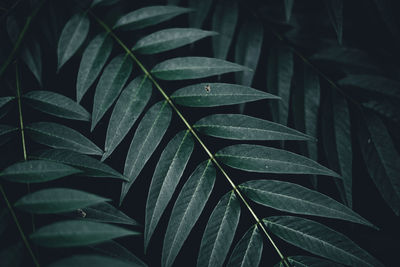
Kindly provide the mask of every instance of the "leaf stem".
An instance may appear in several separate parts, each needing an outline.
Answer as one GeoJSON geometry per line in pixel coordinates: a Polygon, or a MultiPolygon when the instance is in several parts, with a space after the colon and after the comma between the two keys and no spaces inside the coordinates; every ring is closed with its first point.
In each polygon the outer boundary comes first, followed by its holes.
{"type": "Polygon", "coordinates": [[[17,227],[23,241],[28,251],[31,256],[35,266],[38,267],[40,267],[40,265],[32,251],[32,250],[26,237],[21,227],[13,209],[8,199],[4,190],[3,186],[0,183],[0,189],[2,196],[4,199],[8,208],[15,223],[17,227]]]}
{"type": "Polygon", "coordinates": [[[282,260],[289,267],[288,263],[286,262],[285,258],[268,233],[265,227],[262,222],[255,213],[249,204],[243,196],[238,188],[213,155],[186,119],[169,97],[150,73],[131,51],[113,32],[103,21],[99,19],[96,15],[89,11],[89,13],[115,40],[130,56],[140,68],[143,72],[153,83],[158,90],[163,96],[180,118],[186,126],[191,133],[202,147],[214,164],[220,170],[227,180],[232,187],[235,192],[243,202],[257,223],[258,227],[262,229],[265,234],[282,260]]]}
{"type": "Polygon", "coordinates": [[[22,146],[23,151],[23,155],[25,162],[27,159],[27,153],[25,139],[24,128],[22,112],[21,97],[21,93],[19,75],[17,63],[15,63],[16,81],[17,100],[18,104],[19,119],[21,136],[22,146]]]}
{"type": "Polygon", "coordinates": [[[46,0],[42,0],[33,11],[27,18],[24,26],[18,37],[17,41],[15,43],[11,52],[8,56],[6,60],[2,65],[0,69],[0,79],[8,66],[12,61],[21,44],[24,37],[33,19],[36,15],[46,0]]]}

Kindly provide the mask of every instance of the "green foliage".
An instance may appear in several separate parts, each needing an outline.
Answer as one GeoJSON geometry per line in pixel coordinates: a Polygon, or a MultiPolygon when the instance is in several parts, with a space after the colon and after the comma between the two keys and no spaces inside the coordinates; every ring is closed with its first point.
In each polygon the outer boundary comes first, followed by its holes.
{"type": "MultiPolygon", "coordinates": [[[[353,36],[358,29],[346,25],[351,15],[344,11],[356,4],[340,0],[311,1],[307,4],[300,1],[187,0],[179,7],[180,1],[150,1],[100,0],[48,2],[44,1],[20,1],[3,8],[0,51],[0,191],[5,204],[0,204],[0,237],[4,240],[12,235],[12,242],[4,241],[0,247],[0,261],[11,266],[138,266],[192,266],[320,266],[383,266],[390,254],[387,230],[379,212],[389,213],[396,225],[400,211],[399,101],[400,84],[396,59],[387,65],[373,58],[397,56],[395,48],[387,53],[364,51],[353,36]],[[384,235],[368,245],[363,237],[369,235],[384,235]],[[192,257],[189,264],[184,261],[186,255],[192,257]]],[[[397,48],[399,40],[397,23],[390,9],[392,1],[373,1],[367,10],[381,15],[381,26],[397,48]]]]}

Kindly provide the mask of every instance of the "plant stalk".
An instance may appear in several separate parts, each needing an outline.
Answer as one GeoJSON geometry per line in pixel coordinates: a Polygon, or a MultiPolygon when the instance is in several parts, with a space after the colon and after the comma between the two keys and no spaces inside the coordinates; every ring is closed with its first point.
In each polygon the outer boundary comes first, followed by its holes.
{"type": "Polygon", "coordinates": [[[38,267],[40,267],[40,265],[32,251],[31,247],[21,227],[14,211],[8,199],[4,190],[3,186],[0,183],[0,189],[2,196],[5,201],[7,206],[16,225],[23,241],[28,251],[31,256],[35,266],[38,267]]]}
{"type": "Polygon", "coordinates": [[[261,228],[264,233],[284,263],[289,267],[289,265],[285,258],[268,233],[264,225],[255,213],[249,204],[245,199],[238,188],[216,159],[183,115],[169,97],[150,73],[131,51],[113,32],[103,21],[99,19],[96,15],[89,11],[89,13],[114,39],[130,56],[140,68],[147,77],[152,81],[155,86],[172,108],[177,114],[186,126],[191,133],[202,147],[206,153],[215,165],[222,173],[232,187],[235,192],[245,205],[255,220],[259,228],[261,228]]]}

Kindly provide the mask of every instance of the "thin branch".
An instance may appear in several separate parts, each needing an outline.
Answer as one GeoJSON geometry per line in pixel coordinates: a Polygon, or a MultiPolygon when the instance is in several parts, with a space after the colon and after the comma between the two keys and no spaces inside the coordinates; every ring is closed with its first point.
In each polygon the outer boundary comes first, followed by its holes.
{"type": "Polygon", "coordinates": [[[11,52],[8,56],[6,60],[2,65],[0,69],[0,80],[8,66],[12,61],[19,48],[26,33],[32,21],[37,14],[41,7],[44,3],[47,0],[42,0],[29,16],[27,18],[24,26],[18,37],[17,41],[15,43],[11,52]]]}
{"type": "Polygon", "coordinates": [[[249,204],[243,196],[238,188],[213,155],[186,119],[169,97],[150,73],[131,51],[112,31],[104,22],[89,10],[89,14],[101,25],[130,56],[140,68],[147,77],[152,81],[155,86],[172,108],[177,114],[186,126],[191,133],[202,147],[206,153],[215,165],[222,173],[232,187],[235,192],[245,205],[255,220],[259,228],[261,228],[264,233],[282,260],[288,267],[289,265],[285,258],[267,231],[264,225],[255,213],[249,204]]]}
{"type": "Polygon", "coordinates": [[[32,251],[31,247],[21,227],[19,222],[11,205],[7,197],[2,185],[0,183],[0,189],[2,196],[4,199],[8,208],[15,223],[17,227],[23,241],[28,251],[31,256],[35,266],[38,267],[40,267],[40,265],[32,251]]]}
{"type": "MultiPolygon", "coordinates": [[[[16,81],[16,85],[17,99],[18,105],[19,121],[20,125],[21,141],[22,145],[23,155],[25,162],[27,159],[27,152],[25,139],[25,135],[23,119],[22,111],[21,96],[21,92],[19,74],[17,62],[15,62],[16,81]]],[[[35,231],[35,225],[34,216],[35,215],[31,214],[31,218],[32,230],[35,231]]],[[[29,183],[27,183],[27,189],[29,195],[31,191],[29,183]]]]}

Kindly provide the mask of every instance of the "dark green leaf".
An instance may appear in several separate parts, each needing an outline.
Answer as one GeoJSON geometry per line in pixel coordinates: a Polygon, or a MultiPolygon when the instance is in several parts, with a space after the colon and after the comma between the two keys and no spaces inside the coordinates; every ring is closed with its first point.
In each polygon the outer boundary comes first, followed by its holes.
{"type": "Polygon", "coordinates": [[[202,26],[207,16],[213,1],[211,0],[204,0],[200,1],[196,0],[189,0],[187,5],[195,11],[189,14],[189,25],[194,28],[202,28],[202,26]]]}
{"type": "Polygon", "coordinates": [[[368,172],[383,198],[398,217],[400,214],[400,182],[398,178],[400,175],[400,155],[395,149],[393,142],[384,124],[377,115],[370,111],[366,111],[364,117],[366,125],[359,123],[358,138],[361,150],[368,172]]]}
{"type": "MultiPolygon", "coordinates": [[[[251,69],[256,70],[260,56],[263,39],[263,28],[262,24],[254,20],[246,20],[240,27],[236,43],[235,50],[235,62],[251,69]]],[[[255,73],[251,71],[246,70],[240,73],[235,73],[236,82],[245,86],[252,86],[253,77],[255,73]]]]}
{"type": "Polygon", "coordinates": [[[27,126],[26,127],[27,132],[32,139],[37,142],[51,147],[70,150],[85,154],[94,155],[102,155],[102,150],[84,136],[75,130],[63,125],[51,122],[35,122],[37,123],[32,123],[27,126]]]}
{"type": "Polygon", "coordinates": [[[175,103],[185,106],[194,107],[208,107],[230,105],[265,99],[279,99],[279,97],[248,87],[234,84],[220,83],[201,83],[199,84],[191,85],[180,89],[174,92],[171,96],[175,103]]]}
{"type": "Polygon", "coordinates": [[[197,261],[197,266],[222,266],[228,253],[238,225],[240,216],[240,204],[236,197],[235,193],[232,190],[223,196],[214,209],[207,224],[201,243],[197,261]]]}
{"type": "Polygon", "coordinates": [[[117,178],[127,180],[124,176],[105,164],[92,157],[68,150],[56,149],[51,149],[49,150],[42,151],[35,153],[32,157],[34,158],[52,161],[67,164],[75,167],[85,172],[82,175],[93,177],[98,177],[117,178]]]}
{"type": "Polygon", "coordinates": [[[22,52],[21,55],[24,62],[28,67],[39,83],[41,87],[42,85],[42,55],[40,47],[40,44],[35,40],[33,40],[30,42],[22,48],[22,52]]]}
{"type": "Polygon", "coordinates": [[[193,150],[194,146],[193,140],[189,131],[181,131],[168,143],[161,155],[152,178],[146,205],[145,229],[144,236],[144,246],[146,250],[151,237],[160,219],[172,196],[179,182],[184,170],[193,150]]]}
{"type": "Polygon", "coordinates": [[[325,4],[327,8],[329,16],[330,19],[333,27],[337,35],[338,43],[342,45],[342,40],[343,20],[343,0],[325,0],[325,4]]]}
{"type": "Polygon", "coordinates": [[[269,217],[263,220],[269,230],[280,238],[291,244],[292,244],[312,253],[329,259],[336,262],[354,266],[383,266],[383,265],[347,237],[319,223],[303,218],[288,216],[276,216],[274,217],[269,217]]]}
{"type": "Polygon", "coordinates": [[[289,22],[291,16],[294,3],[294,0],[284,0],[285,14],[286,22],[289,22]]]}
{"type": "Polygon", "coordinates": [[[14,133],[19,129],[17,128],[12,126],[6,125],[4,125],[0,124],[0,145],[2,145],[8,142],[14,135],[14,133]]]}
{"type": "Polygon", "coordinates": [[[272,114],[275,121],[285,125],[287,124],[288,117],[289,103],[290,92],[294,66],[293,54],[290,48],[284,46],[280,46],[271,49],[268,59],[267,76],[267,88],[269,92],[278,96],[283,100],[280,102],[271,102],[272,114]]]}
{"type": "Polygon", "coordinates": [[[173,6],[149,6],[134,11],[127,14],[123,16],[117,21],[113,27],[114,29],[117,28],[124,30],[130,30],[141,29],[149,26],[154,25],[173,18],[179,15],[190,12],[191,9],[173,6]]]}
{"type": "Polygon", "coordinates": [[[11,101],[15,99],[15,97],[0,97],[0,119],[5,116],[8,112],[10,107],[11,101]]]}
{"type": "Polygon", "coordinates": [[[350,124],[348,110],[345,102],[338,102],[346,100],[342,99],[333,100],[333,97],[338,98],[335,91],[327,91],[326,94],[325,102],[322,106],[322,117],[321,119],[323,148],[327,159],[328,165],[332,170],[347,176],[341,181],[335,179],[335,183],[339,192],[342,202],[351,207],[351,199],[352,171],[351,162],[352,158],[351,149],[351,144],[348,144],[350,136],[350,124]],[[351,153],[348,155],[341,155],[342,162],[346,157],[350,157],[349,162],[342,163],[339,159],[339,146],[340,144],[341,153],[351,153]],[[339,113],[334,115],[334,100],[339,105],[335,107],[335,112],[339,113]],[[343,167],[350,168],[350,169],[343,172],[343,167]],[[341,138],[340,142],[337,138],[341,138]],[[345,182],[347,187],[345,190],[345,182]],[[338,117],[343,115],[343,118],[338,117]]]}
{"type": "MultiPolygon", "coordinates": [[[[291,256],[287,258],[288,262],[293,266],[300,267],[339,267],[343,265],[339,264],[323,259],[315,257],[307,256],[291,256]]],[[[275,265],[275,267],[287,267],[281,262],[275,265]]]]}
{"type": "Polygon", "coordinates": [[[92,131],[97,124],[114,102],[117,98],[129,77],[131,73],[132,69],[132,62],[128,55],[124,55],[120,54],[122,55],[117,56],[108,64],[104,70],[98,83],[96,88],[95,93],[93,104],[92,119],[91,129],[92,131]]]}
{"type": "Polygon", "coordinates": [[[38,110],[58,117],[77,120],[90,121],[90,114],[81,106],[77,103],[71,99],[60,94],[54,92],[48,91],[35,90],[26,93],[23,97],[29,105],[38,110]]]}
{"type": "Polygon", "coordinates": [[[31,160],[13,164],[5,169],[0,173],[0,176],[9,181],[23,183],[36,183],[49,181],[74,174],[80,173],[81,171],[70,166],[63,164],[49,161],[39,160],[31,160]]]}
{"type": "Polygon", "coordinates": [[[211,76],[223,74],[225,73],[249,70],[249,69],[243,66],[234,63],[219,59],[204,57],[179,57],[177,58],[169,59],[162,62],[156,65],[151,71],[154,76],[160,79],[165,80],[182,80],[203,78],[211,76]]]}
{"type": "Polygon", "coordinates": [[[86,207],[71,213],[66,213],[63,215],[74,218],[78,218],[86,220],[98,222],[111,223],[131,225],[138,226],[140,224],[112,205],[106,202],[102,202],[91,206],[90,207],[86,207]]]}
{"type": "Polygon", "coordinates": [[[314,161],[300,155],[284,150],[257,145],[239,144],[226,147],[218,151],[215,155],[221,162],[231,167],[247,171],[251,171],[265,173],[276,173],[299,174],[318,174],[336,177],[340,177],[339,175],[314,161]]]}
{"type": "Polygon", "coordinates": [[[241,140],[313,140],[313,138],[302,133],[282,125],[268,121],[245,115],[235,114],[215,114],[203,118],[196,122],[193,127],[200,132],[207,135],[226,139],[241,140]]]}
{"type": "MultiPolygon", "coordinates": [[[[343,180],[344,191],[346,202],[351,209],[352,205],[352,149],[351,130],[351,126],[349,109],[348,104],[345,98],[337,92],[333,91],[332,99],[333,101],[333,113],[335,141],[336,145],[339,166],[340,168],[339,172],[342,176],[343,180]]],[[[334,140],[330,140],[331,143],[334,140]]]]}
{"type": "Polygon", "coordinates": [[[77,101],[80,102],[82,98],[93,83],[95,81],[106,62],[112,50],[113,40],[105,33],[100,33],[90,42],[83,53],[79,68],[76,86],[77,93],[77,101]]]}
{"type": "Polygon", "coordinates": [[[222,0],[217,2],[214,11],[212,21],[212,30],[220,34],[212,38],[213,54],[217,58],[226,60],[229,50],[234,34],[237,23],[239,10],[238,9],[238,0],[222,0]]]}
{"type": "Polygon", "coordinates": [[[376,100],[371,100],[364,103],[362,103],[363,107],[372,110],[385,117],[395,122],[400,123],[400,109],[399,105],[388,100],[382,100],[374,101],[376,100]]]}
{"type": "Polygon", "coordinates": [[[255,180],[251,181],[248,181],[238,186],[246,196],[255,202],[262,205],[283,211],[299,214],[319,216],[329,218],[334,218],[362,224],[373,227],[373,225],[349,208],[329,197],[325,195],[293,183],[274,180],[255,180]]]}
{"type": "Polygon", "coordinates": [[[152,90],[152,83],[148,80],[146,76],[140,76],[130,82],[122,92],[113,110],[107,130],[105,145],[105,152],[101,160],[105,160],[114,151],[121,141],[122,141],[144,109],[150,98],[152,90]]]}
{"type": "Polygon", "coordinates": [[[25,211],[32,213],[42,214],[42,213],[46,214],[59,213],[76,210],[80,208],[83,208],[100,202],[109,201],[109,199],[105,198],[92,194],[82,191],[72,189],[64,188],[51,188],[40,190],[35,192],[24,196],[17,201],[14,205],[18,208],[25,211]]]}
{"type": "Polygon", "coordinates": [[[171,109],[166,101],[162,101],[153,105],[146,113],[138,126],[132,141],[126,158],[124,171],[124,175],[128,178],[128,182],[123,183],[120,200],[120,204],[121,204],[129,190],[129,189],[152,154],[160,142],[170,123],[172,113],[171,109]]]}
{"type": "Polygon", "coordinates": [[[131,50],[141,54],[154,54],[174,49],[189,44],[206,37],[216,35],[216,32],[206,31],[198,29],[192,28],[173,28],[169,29],[161,30],[144,37],[138,41],[131,50]]]}
{"type": "Polygon", "coordinates": [[[314,60],[331,62],[336,64],[334,65],[344,66],[344,67],[357,69],[357,71],[363,70],[374,71],[380,73],[379,67],[376,63],[372,61],[369,54],[364,51],[349,47],[341,46],[333,46],[322,49],[310,57],[310,59],[314,60]]]}
{"type": "Polygon", "coordinates": [[[198,165],[183,187],[176,201],[172,211],[164,239],[162,255],[162,267],[168,267],[172,265],[183,244],[200,215],[210,195],[213,188],[216,176],[216,171],[210,160],[208,160],[198,165]]]}
{"type": "Polygon", "coordinates": [[[133,267],[132,263],[118,259],[110,257],[103,256],[97,255],[74,255],[60,260],[59,260],[49,265],[49,267],[91,267],[107,266],[120,267],[133,267]]]}
{"type": "Polygon", "coordinates": [[[250,267],[259,266],[261,258],[263,247],[263,240],[256,225],[255,225],[250,228],[240,240],[235,247],[228,262],[227,267],[235,267],[239,266],[244,267],[250,267]]]}
{"type": "Polygon", "coordinates": [[[92,8],[96,6],[107,6],[112,5],[118,2],[120,0],[93,0],[91,6],[92,8]]]}
{"type": "Polygon", "coordinates": [[[42,227],[32,234],[30,236],[33,242],[41,246],[54,248],[59,247],[69,247],[82,246],[99,243],[116,238],[131,235],[138,235],[138,232],[132,231],[116,226],[103,223],[93,222],[78,220],[74,220],[70,221],[64,221],[58,222],[42,227]]]}
{"type": "Polygon", "coordinates": [[[143,262],[138,258],[138,257],[133,254],[126,248],[115,241],[111,240],[92,246],[90,246],[90,248],[105,255],[122,260],[123,260],[129,263],[131,267],[134,266],[139,266],[143,267],[148,266],[143,262]]]}
{"type": "Polygon", "coordinates": [[[57,52],[58,60],[58,70],[73,56],[85,40],[88,33],[90,24],[89,20],[85,14],[79,13],[70,18],[64,27],[58,42],[57,52]]]}
{"type": "Polygon", "coordinates": [[[381,76],[376,75],[352,74],[354,75],[349,75],[342,79],[338,81],[338,84],[342,86],[352,86],[362,88],[372,92],[379,93],[391,98],[395,98],[400,99],[400,82],[381,76]]]}

